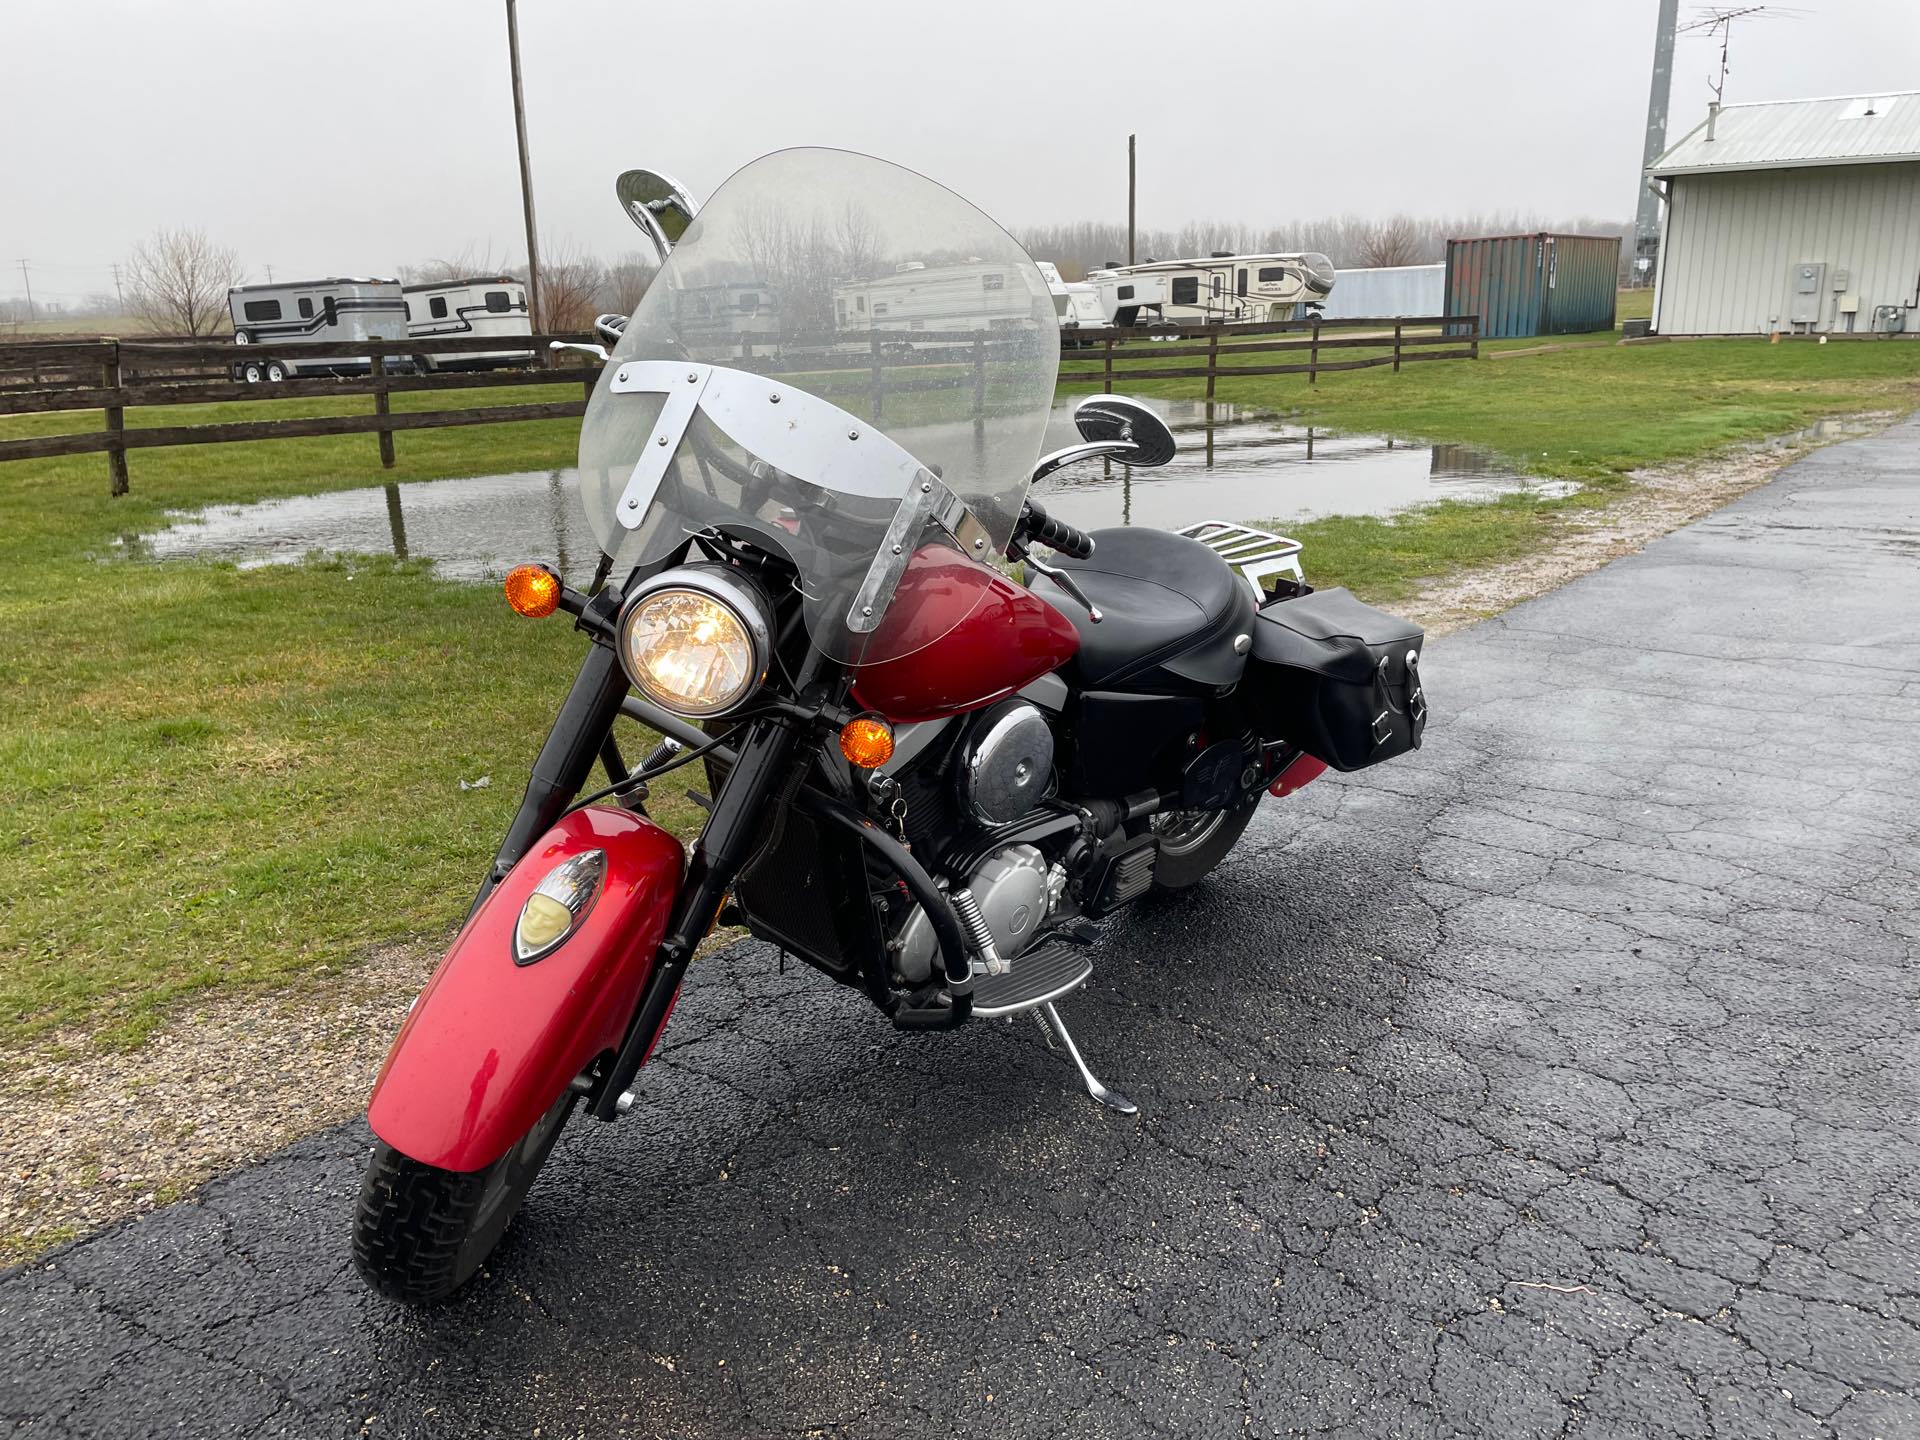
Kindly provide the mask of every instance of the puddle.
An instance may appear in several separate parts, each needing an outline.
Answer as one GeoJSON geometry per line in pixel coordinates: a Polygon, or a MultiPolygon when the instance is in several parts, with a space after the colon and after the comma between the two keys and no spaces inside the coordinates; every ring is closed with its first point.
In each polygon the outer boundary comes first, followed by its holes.
{"type": "MultiPolygon", "coordinates": [[[[1339,435],[1279,422],[1269,414],[1229,405],[1194,401],[1153,401],[1175,430],[1181,449],[1170,465],[1150,471],[1090,463],[1058,472],[1035,488],[1048,509],[1084,529],[1129,524],[1174,528],[1209,518],[1289,523],[1335,513],[1386,514],[1441,497],[1483,498],[1530,485],[1487,455],[1462,446],[1408,444],[1377,436],[1339,435]]],[[[581,509],[572,469],[409,483],[199,510],[136,543],[137,553],[159,559],[198,557],[231,561],[244,568],[299,561],[311,552],[377,554],[433,559],[439,572],[452,579],[485,581],[528,559],[544,560],[577,585],[590,579],[599,552],[581,509]]],[[[1048,449],[1075,442],[1070,399],[1056,409],[1048,449]]]]}
{"type": "MultiPolygon", "coordinates": [[[[1170,465],[1146,471],[1092,462],[1057,472],[1035,487],[1034,495],[1053,512],[1083,528],[1134,524],[1176,529],[1205,519],[1290,523],[1336,514],[1389,514],[1423,502],[1447,498],[1483,499],[1522,488],[1545,494],[1567,493],[1571,484],[1526,480],[1490,454],[1467,446],[1416,444],[1373,435],[1339,434],[1281,422],[1267,412],[1216,402],[1210,422],[1205,401],[1149,401],[1168,421],[1181,447],[1170,465]]],[[[1048,449],[1075,442],[1069,406],[1057,409],[1048,437],[1048,449]]]]}

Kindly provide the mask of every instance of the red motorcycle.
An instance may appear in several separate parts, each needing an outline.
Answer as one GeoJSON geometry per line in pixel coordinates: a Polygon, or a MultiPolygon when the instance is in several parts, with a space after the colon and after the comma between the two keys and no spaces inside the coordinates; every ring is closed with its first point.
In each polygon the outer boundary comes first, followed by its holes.
{"type": "Polygon", "coordinates": [[[666,258],[602,372],[581,432],[581,497],[606,557],[595,594],[577,593],[544,567],[519,567],[506,586],[521,614],[571,614],[588,650],[464,928],[408,1016],[370,1100],[375,1146],[355,1215],[353,1258],[373,1287],[407,1302],[434,1301],[466,1280],[498,1241],[575,1108],[608,1122],[629,1110],[697,946],[716,924],[739,926],[863,994],[901,1030],[960,1031],[972,1020],[1033,1012],[1061,1040],[1092,1097],[1124,1114],[1135,1107],[1096,1080],[1061,1019],[1058,1002],[1090,978],[1101,919],[1153,893],[1191,888],[1224,860],[1264,797],[1416,747],[1427,713],[1418,675],[1419,628],[1301,580],[1296,543],[1233,523],[1081,533],[1025,498],[1032,481],[1077,460],[1160,466],[1174,454],[1173,435],[1146,405],[1098,394],[1073,412],[1082,442],[1039,459],[1055,388],[1060,331],[1045,279],[1016,242],[968,202],[920,176],[866,156],[812,149],[779,152],[744,167],[699,211],[663,176],[623,176],[620,197],[666,258]],[[703,767],[708,817],[689,848],[646,817],[647,787],[668,770],[703,767]],[[624,717],[662,737],[636,766],[627,764],[615,729],[624,717]],[[597,762],[609,783],[582,798],[597,762]]]}

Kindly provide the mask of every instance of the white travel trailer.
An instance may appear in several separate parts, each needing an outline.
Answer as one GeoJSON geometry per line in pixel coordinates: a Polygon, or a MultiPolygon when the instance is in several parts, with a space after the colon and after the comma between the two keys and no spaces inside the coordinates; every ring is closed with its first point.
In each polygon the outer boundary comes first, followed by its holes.
{"type": "Polygon", "coordinates": [[[1023,275],[1005,267],[974,261],[930,267],[922,262],[903,262],[891,275],[834,286],[834,326],[840,333],[978,331],[984,318],[988,329],[1023,327],[1031,318],[1033,297],[1027,292],[1023,275]]]}
{"type": "Polygon", "coordinates": [[[1103,268],[1089,273],[1116,325],[1151,323],[1247,323],[1301,319],[1318,310],[1335,286],[1336,272],[1327,256],[1315,253],[1238,254],[1221,251],[1207,257],[1103,268]]]}
{"type": "Polygon", "coordinates": [[[1079,329],[1097,329],[1106,327],[1110,323],[1097,288],[1088,282],[1066,282],[1052,262],[1039,261],[1035,264],[1047,281],[1056,315],[1059,319],[1064,338],[1071,339],[1069,332],[1079,329]]]}
{"type": "MultiPolygon", "coordinates": [[[[523,339],[532,334],[525,285],[509,276],[456,279],[404,287],[408,336],[415,339],[484,336],[523,339]]],[[[421,357],[429,370],[485,369],[527,364],[535,357],[531,348],[505,345],[499,351],[435,353],[427,350],[421,357]]]]}
{"type": "MultiPolygon", "coordinates": [[[[240,286],[229,290],[229,304],[236,344],[318,343],[357,340],[406,340],[406,302],[396,279],[337,278],[240,286]]],[[[297,375],[338,375],[364,373],[370,369],[369,357],[322,357],[309,361],[278,356],[255,361],[235,361],[232,377],[251,383],[280,380],[297,375]]]]}

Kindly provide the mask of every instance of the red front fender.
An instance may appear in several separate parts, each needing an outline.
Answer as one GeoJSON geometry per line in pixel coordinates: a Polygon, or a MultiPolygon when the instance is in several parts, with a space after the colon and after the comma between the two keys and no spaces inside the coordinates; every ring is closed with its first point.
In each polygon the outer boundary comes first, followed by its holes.
{"type": "Polygon", "coordinates": [[[664,933],[683,870],[681,844],[649,820],[609,807],[589,807],[566,815],[530,849],[470,920],[416,1002],[376,1082],[368,1111],[372,1129],[383,1142],[416,1160],[456,1172],[478,1171],[500,1158],[598,1054],[619,1048],[664,933]],[[579,927],[558,949],[529,965],[515,964],[512,932],[533,888],[557,865],[576,854],[598,848],[607,854],[604,886],[579,927]]]}

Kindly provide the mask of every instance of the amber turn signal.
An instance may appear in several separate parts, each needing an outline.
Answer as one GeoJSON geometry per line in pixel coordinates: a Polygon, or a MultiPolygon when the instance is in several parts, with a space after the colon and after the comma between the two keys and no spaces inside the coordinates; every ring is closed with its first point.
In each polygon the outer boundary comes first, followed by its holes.
{"type": "Polygon", "coordinates": [[[503,589],[512,609],[523,617],[538,618],[551,615],[558,607],[562,588],[560,578],[544,565],[526,564],[515,567],[506,574],[503,589]]]}
{"type": "Polygon", "coordinates": [[[879,717],[863,716],[849,721],[840,731],[839,744],[842,753],[851,764],[861,769],[874,769],[886,763],[894,754],[894,738],[890,726],[879,717]]]}

